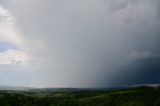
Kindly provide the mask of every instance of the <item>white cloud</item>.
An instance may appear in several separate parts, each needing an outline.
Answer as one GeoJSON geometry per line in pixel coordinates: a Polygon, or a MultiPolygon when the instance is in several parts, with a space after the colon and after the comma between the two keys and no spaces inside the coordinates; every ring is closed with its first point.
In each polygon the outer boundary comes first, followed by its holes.
{"type": "Polygon", "coordinates": [[[23,52],[18,50],[14,50],[10,49],[10,50],[3,52],[0,53],[0,65],[4,65],[17,64],[23,64],[27,63],[27,62],[29,59],[29,57],[24,53],[23,52]]]}
{"type": "Polygon", "coordinates": [[[21,35],[17,29],[16,26],[15,20],[13,16],[8,12],[10,11],[7,11],[0,3],[0,42],[8,42],[20,47],[21,46],[24,44],[24,40],[23,40],[22,36],[19,35],[21,35]]]}
{"type": "Polygon", "coordinates": [[[9,16],[8,11],[4,9],[2,5],[0,5],[0,15],[1,19],[0,17],[1,21],[3,19],[7,19],[9,16]]]}

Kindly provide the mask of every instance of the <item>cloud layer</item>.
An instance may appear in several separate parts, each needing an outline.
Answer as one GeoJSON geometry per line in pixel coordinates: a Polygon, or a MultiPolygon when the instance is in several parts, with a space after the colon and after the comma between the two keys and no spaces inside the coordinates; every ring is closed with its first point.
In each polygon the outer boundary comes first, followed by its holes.
{"type": "MultiPolygon", "coordinates": [[[[22,0],[24,1],[16,0],[9,0],[3,4],[12,13],[16,20],[17,28],[23,33],[18,37],[13,34],[13,42],[25,42],[25,44],[21,43],[18,44],[34,59],[30,63],[35,65],[36,72],[32,74],[35,76],[34,85],[42,87],[45,86],[72,87],[103,87],[117,85],[127,85],[141,83],[159,83],[160,79],[159,66],[159,38],[160,31],[159,10],[160,4],[158,0],[85,0],[67,0],[69,1],[61,0],[22,0]],[[151,76],[145,73],[153,73],[151,76]],[[20,36],[22,40],[18,40],[20,36]],[[153,76],[156,75],[156,78],[153,76]]],[[[13,33],[11,29],[9,32],[13,33]]]]}

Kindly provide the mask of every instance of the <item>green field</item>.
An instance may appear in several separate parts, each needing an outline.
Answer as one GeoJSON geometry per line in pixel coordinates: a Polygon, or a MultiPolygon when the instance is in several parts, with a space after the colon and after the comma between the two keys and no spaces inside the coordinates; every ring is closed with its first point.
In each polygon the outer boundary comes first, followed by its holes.
{"type": "Polygon", "coordinates": [[[160,106],[160,87],[137,87],[135,88],[131,88],[118,90],[96,89],[65,89],[61,90],[43,89],[38,89],[23,91],[10,91],[12,90],[4,91],[6,90],[0,91],[0,106],[160,106]]]}

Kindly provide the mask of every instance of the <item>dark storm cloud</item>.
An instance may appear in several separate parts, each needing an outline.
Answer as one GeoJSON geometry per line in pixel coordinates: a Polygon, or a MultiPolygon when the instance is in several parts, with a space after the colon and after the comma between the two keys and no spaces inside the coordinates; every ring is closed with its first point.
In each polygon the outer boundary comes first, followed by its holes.
{"type": "Polygon", "coordinates": [[[124,73],[119,75],[118,79],[113,83],[114,87],[116,85],[128,85],[145,84],[158,84],[160,81],[159,76],[160,78],[160,71],[159,73],[160,68],[160,64],[159,66],[160,61],[160,57],[151,57],[153,58],[148,58],[144,59],[136,60],[134,62],[127,64],[128,65],[122,68],[122,69],[124,73]],[[126,73],[126,76],[122,75],[125,73],[126,73]],[[136,70],[136,74],[134,73],[136,70]]]}
{"type": "Polygon", "coordinates": [[[159,27],[160,29],[159,12],[159,0],[87,0],[33,0],[16,0],[12,1],[10,0],[6,6],[16,18],[20,29],[24,34],[24,38],[29,42],[28,47],[29,51],[36,59],[38,69],[36,77],[37,81],[36,82],[38,86],[61,86],[84,87],[101,87],[113,85],[114,83],[123,85],[127,84],[148,83],[152,82],[159,83],[160,79],[157,77],[160,75],[159,68],[159,52],[160,54],[159,45],[160,34],[159,27]],[[156,74],[156,78],[152,76],[156,74]]]}

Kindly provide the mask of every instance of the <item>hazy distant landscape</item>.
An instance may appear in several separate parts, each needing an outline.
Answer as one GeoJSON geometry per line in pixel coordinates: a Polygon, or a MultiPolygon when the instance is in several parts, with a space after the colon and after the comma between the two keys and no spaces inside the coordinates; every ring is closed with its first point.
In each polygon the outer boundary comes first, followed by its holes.
{"type": "Polygon", "coordinates": [[[67,88],[53,88],[46,89],[48,88],[42,89],[29,89],[18,91],[20,90],[1,90],[0,93],[0,106],[160,106],[160,87],[150,87],[142,86],[140,87],[128,88],[112,90],[104,89],[87,89],[67,88]]]}

